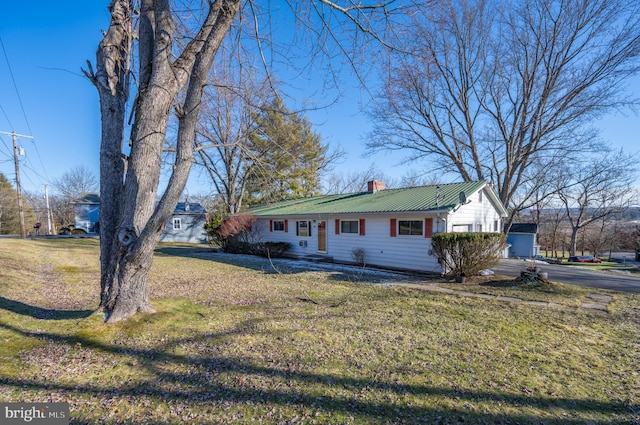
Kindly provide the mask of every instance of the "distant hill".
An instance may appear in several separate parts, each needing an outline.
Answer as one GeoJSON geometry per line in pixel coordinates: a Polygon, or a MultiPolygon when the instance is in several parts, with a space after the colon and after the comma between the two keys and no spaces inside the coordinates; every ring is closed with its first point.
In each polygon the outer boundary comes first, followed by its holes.
{"type": "MultiPolygon", "coordinates": [[[[640,206],[634,206],[621,213],[614,214],[610,218],[611,221],[627,222],[640,221],[640,206]]],[[[564,209],[545,209],[541,211],[541,217],[548,216],[554,216],[559,213],[560,214],[564,213],[564,209]]],[[[588,208],[587,215],[589,215],[590,211],[588,208]]]]}

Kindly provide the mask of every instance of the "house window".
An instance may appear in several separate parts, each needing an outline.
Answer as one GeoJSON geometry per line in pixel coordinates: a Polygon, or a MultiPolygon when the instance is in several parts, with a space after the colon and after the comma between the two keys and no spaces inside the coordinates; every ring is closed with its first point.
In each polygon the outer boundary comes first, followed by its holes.
{"type": "Polygon", "coordinates": [[[173,218],[173,230],[181,230],[182,226],[181,225],[181,219],[179,218],[173,218]]]}
{"type": "Polygon", "coordinates": [[[482,232],[483,230],[483,225],[481,224],[476,224],[476,231],[478,232],[482,232]]]}
{"type": "Polygon", "coordinates": [[[273,222],[273,231],[284,231],[285,229],[285,227],[284,220],[276,220],[274,221],[273,222]]]}
{"type": "Polygon", "coordinates": [[[422,220],[398,220],[398,235],[415,236],[423,236],[423,224],[424,224],[422,220]]]}
{"type": "Polygon", "coordinates": [[[311,223],[308,221],[297,221],[296,230],[296,232],[297,236],[306,237],[310,237],[311,235],[311,223]]]}
{"type": "Polygon", "coordinates": [[[494,220],[494,224],[493,229],[494,232],[498,232],[499,226],[499,222],[498,220],[494,220]]]}
{"type": "Polygon", "coordinates": [[[462,224],[452,225],[452,231],[455,232],[471,232],[472,226],[473,225],[462,224]]]}
{"type": "Polygon", "coordinates": [[[347,233],[358,234],[359,232],[359,225],[358,227],[359,221],[357,220],[342,220],[341,223],[341,233],[347,233]]]}

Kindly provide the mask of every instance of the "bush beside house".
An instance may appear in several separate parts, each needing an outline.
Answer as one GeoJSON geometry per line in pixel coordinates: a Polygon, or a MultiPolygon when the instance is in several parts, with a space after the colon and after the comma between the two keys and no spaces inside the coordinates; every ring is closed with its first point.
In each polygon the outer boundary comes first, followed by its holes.
{"type": "Polygon", "coordinates": [[[506,244],[505,234],[497,233],[475,232],[457,233],[441,233],[433,235],[432,242],[432,248],[443,268],[445,275],[450,276],[470,276],[477,275],[482,270],[491,268],[497,265],[506,244]]]}

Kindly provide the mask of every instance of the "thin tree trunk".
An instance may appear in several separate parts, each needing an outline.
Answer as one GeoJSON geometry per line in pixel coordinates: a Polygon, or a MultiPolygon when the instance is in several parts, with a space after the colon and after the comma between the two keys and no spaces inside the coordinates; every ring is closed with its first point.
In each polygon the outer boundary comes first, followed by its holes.
{"type": "Polygon", "coordinates": [[[571,240],[570,242],[569,253],[570,256],[575,256],[577,251],[577,244],[578,232],[580,229],[579,227],[575,226],[576,227],[572,227],[571,240]]]}
{"type": "Polygon", "coordinates": [[[111,26],[99,46],[96,56],[96,71],[94,72],[90,62],[84,73],[96,87],[99,93],[101,117],[100,181],[101,206],[99,211],[100,235],[101,290],[100,307],[104,308],[109,297],[111,282],[115,276],[117,263],[111,261],[112,253],[118,250],[116,237],[118,224],[124,173],[124,163],[122,155],[122,145],[124,136],[125,110],[129,95],[128,78],[129,70],[126,65],[130,53],[132,37],[132,5],[128,0],[112,1],[109,7],[112,17],[111,26]]]}

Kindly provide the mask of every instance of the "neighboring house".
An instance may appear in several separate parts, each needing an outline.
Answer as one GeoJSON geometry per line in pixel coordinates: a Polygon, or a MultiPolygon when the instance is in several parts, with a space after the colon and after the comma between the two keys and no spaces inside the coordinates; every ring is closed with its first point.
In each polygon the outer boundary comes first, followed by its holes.
{"type": "Polygon", "coordinates": [[[199,203],[179,202],[176,206],[175,210],[160,239],[161,242],[178,242],[203,243],[207,243],[207,233],[204,227],[207,221],[207,214],[205,210],[199,203]]]}
{"type": "Polygon", "coordinates": [[[505,228],[507,239],[507,244],[509,244],[508,255],[511,258],[532,258],[539,254],[539,247],[537,244],[538,225],[534,223],[513,223],[507,233],[505,228]]]}
{"type": "Polygon", "coordinates": [[[389,268],[435,272],[442,272],[441,268],[431,248],[431,237],[436,232],[501,232],[503,219],[507,213],[493,188],[486,181],[435,185],[410,188],[385,190],[382,182],[370,181],[366,192],[295,199],[252,208],[250,212],[258,219],[256,230],[263,242],[288,242],[292,244],[291,254],[301,257],[326,256],[336,261],[357,263],[361,260],[356,253],[364,251],[364,264],[389,268]]]}
{"type": "MultiPolygon", "coordinates": [[[[204,227],[207,220],[207,214],[204,208],[198,203],[179,202],[160,239],[161,242],[172,242],[207,243],[207,234],[204,227]]],[[[87,233],[99,233],[99,216],[100,196],[96,193],[89,193],[74,202],[75,229],[84,229],[87,233]]]]}
{"type": "Polygon", "coordinates": [[[82,229],[89,233],[99,233],[99,218],[100,196],[98,193],[87,193],[81,198],[74,201],[74,227],[77,229],[82,229]]]}

